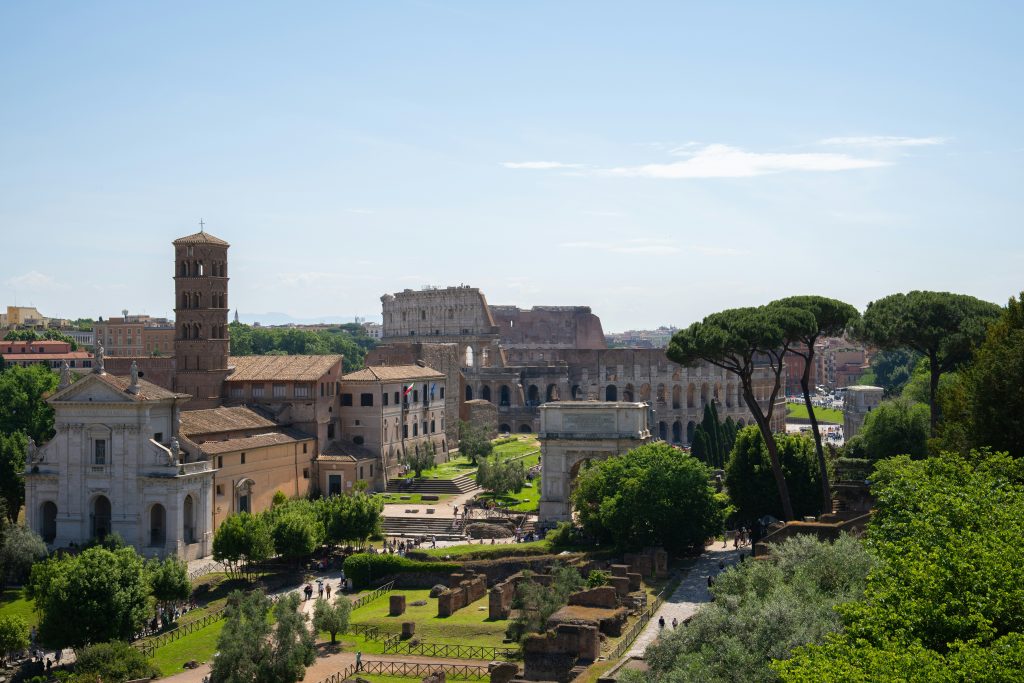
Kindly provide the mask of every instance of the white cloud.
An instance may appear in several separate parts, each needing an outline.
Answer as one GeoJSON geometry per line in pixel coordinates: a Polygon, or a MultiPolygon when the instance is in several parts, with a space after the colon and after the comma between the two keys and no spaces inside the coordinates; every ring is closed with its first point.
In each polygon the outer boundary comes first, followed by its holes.
{"type": "Polygon", "coordinates": [[[947,143],[947,138],[941,137],[911,137],[889,136],[851,136],[849,137],[833,137],[820,140],[818,144],[830,146],[849,146],[882,148],[901,147],[913,147],[941,145],[947,143]]]}
{"type": "Polygon", "coordinates": [[[846,154],[828,153],[757,153],[722,144],[711,144],[690,153],[680,149],[677,153],[690,155],[685,160],[664,164],[652,164],[606,169],[598,172],[604,175],[668,179],[720,178],[743,178],[791,171],[826,172],[871,168],[889,165],[886,161],[854,157],[846,154]]]}
{"type": "Polygon", "coordinates": [[[40,292],[64,290],[68,288],[47,275],[34,270],[24,274],[8,278],[4,283],[10,287],[22,291],[31,291],[40,292]]]}
{"type": "Polygon", "coordinates": [[[553,161],[529,161],[525,162],[502,162],[501,165],[506,168],[515,169],[547,170],[552,169],[576,169],[585,167],[581,164],[565,163],[553,161]]]}

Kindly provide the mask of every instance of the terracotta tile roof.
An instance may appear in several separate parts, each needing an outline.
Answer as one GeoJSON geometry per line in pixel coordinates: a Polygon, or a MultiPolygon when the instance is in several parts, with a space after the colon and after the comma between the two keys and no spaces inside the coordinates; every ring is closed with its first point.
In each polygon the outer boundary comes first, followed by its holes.
{"type": "Polygon", "coordinates": [[[347,439],[338,439],[330,442],[318,457],[327,460],[343,461],[347,460],[350,461],[374,459],[378,459],[378,454],[365,446],[357,445],[347,439]]]}
{"type": "Polygon", "coordinates": [[[341,355],[265,355],[261,356],[230,356],[229,367],[234,366],[234,372],[227,377],[227,381],[317,381],[343,360],[341,355]]]}
{"type": "Polygon", "coordinates": [[[93,377],[103,382],[138,401],[153,400],[161,400],[179,397],[185,397],[189,394],[175,393],[145,380],[139,379],[139,391],[136,395],[126,391],[131,384],[130,378],[107,374],[92,374],[84,375],[84,378],[93,377]]]}
{"type": "Polygon", "coordinates": [[[59,360],[67,359],[68,360],[79,360],[92,359],[93,354],[85,351],[74,351],[76,352],[58,353],[0,353],[0,357],[3,357],[7,361],[20,363],[25,362],[59,360]]]}
{"type": "Polygon", "coordinates": [[[308,441],[314,441],[314,437],[299,431],[287,429],[270,432],[249,437],[216,441],[206,441],[198,446],[203,453],[209,455],[216,455],[231,452],[254,449],[264,447],[308,441]]]}
{"type": "Polygon", "coordinates": [[[443,379],[444,375],[438,371],[426,366],[410,365],[399,365],[395,366],[374,366],[355,371],[342,376],[342,381],[395,381],[429,379],[443,379]]]}
{"type": "Polygon", "coordinates": [[[173,244],[211,244],[225,246],[230,246],[227,242],[202,231],[186,236],[174,240],[173,244]]]}
{"type": "Polygon", "coordinates": [[[246,406],[238,407],[219,407],[210,409],[194,410],[182,410],[180,417],[180,431],[187,436],[210,434],[221,432],[273,428],[279,426],[273,421],[246,406]]]}

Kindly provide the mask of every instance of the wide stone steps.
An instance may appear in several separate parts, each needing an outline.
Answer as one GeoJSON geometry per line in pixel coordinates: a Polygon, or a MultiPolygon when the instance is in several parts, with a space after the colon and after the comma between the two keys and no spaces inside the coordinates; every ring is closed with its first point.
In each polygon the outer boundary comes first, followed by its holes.
{"type": "Polygon", "coordinates": [[[390,517],[386,516],[382,518],[383,529],[385,534],[391,536],[400,536],[413,537],[424,536],[428,537],[432,536],[445,539],[460,539],[465,538],[460,528],[455,528],[451,518],[417,517],[404,516],[400,517],[390,517]]]}
{"type": "Polygon", "coordinates": [[[451,480],[433,479],[394,479],[390,480],[386,489],[386,493],[403,494],[458,495],[472,491],[478,488],[474,479],[467,475],[462,475],[451,480]]]}

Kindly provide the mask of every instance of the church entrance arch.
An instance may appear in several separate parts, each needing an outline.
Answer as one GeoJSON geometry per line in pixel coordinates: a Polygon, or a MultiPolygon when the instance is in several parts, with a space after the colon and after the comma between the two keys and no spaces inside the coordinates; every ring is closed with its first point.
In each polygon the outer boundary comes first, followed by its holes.
{"type": "Polygon", "coordinates": [[[51,501],[45,501],[41,507],[41,523],[40,534],[45,543],[52,543],[56,537],[56,519],[58,510],[56,504],[51,501]]]}
{"type": "Polygon", "coordinates": [[[98,539],[104,539],[111,531],[111,505],[109,499],[103,495],[98,495],[93,501],[92,505],[91,520],[91,537],[98,539]]]}
{"type": "Polygon", "coordinates": [[[166,510],[162,504],[157,503],[152,506],[150,510],[150,523],[149,546],[164,546],[166,538],[166,510]]]}

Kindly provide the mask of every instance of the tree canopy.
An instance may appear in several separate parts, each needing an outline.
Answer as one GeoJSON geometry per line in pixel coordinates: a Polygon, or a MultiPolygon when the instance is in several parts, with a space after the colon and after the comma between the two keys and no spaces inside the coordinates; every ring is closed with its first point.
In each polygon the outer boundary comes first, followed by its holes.
{"type": "Polygon", "coordinates": [[[42,642],[55,647],[81,647],[88,644],[119,639],[129,641],[147,617],[150,594],[142,559],[132,548],[123,548],[113,551],[100,547],[92,547],[75,556],[54,557],[35,565],[32,569],[29,590],[40,612],[39,635],[42,642]]]}
{"type": "Polygon", "coordinates": [[[674,335],[667,350],[667,358],[687,367],[703,360],[737,376],[740,381],[744,400],[762,434],[767,447],[773,474],[786,519],[793,519],[793,512],[786,481],[778,459],[777,449],[772,438],[771,419],[781,386],[785,355],[794,343],[812,333],[818,323],[808,310],[780,304],[771,304],[761,307],[730,309],[712,314],[674,335]],[[773,384],[767,400],[762,404],[758,402],[754,388],[755,373],[760,369],[767,369],[773,379],[773,384]]]}
{"type": "Polygon", "coordinates": [[[973,451],[965,455],[947,452],[917,462],[904,456],[878,462],[872,481],[877,501],[866,539],[868,550],[876,561],[862,599],[839,607],[845,629],[822,644],[801,648],[792,659],[774,664],[784,681],[1017,681],[1024,659],[1024,536],[1024,461],[985,451],[973,451]]]}
{"type": "Polygon", "coordinates": [[[906,348],[919,352],[928,359],[930,374],[930,422],[932,436],[936,435],[939,418],[939,408],[936,400],[939,378],[942,373],[955,369],[970,360],[973,349],[985,339],[988,326],[998,318],[1001,309],[996,305],[968,295],[945,292],[915,291],[904,294],[894,294],[870,303],[857,329],[857,335],[866,342],[884,349],[906,348]]]}
{"type": "Polygon", "coordinates": [[[661,441],[633,449],[622,455],[595,462],[580,471],[572,501],[583,529],[604,544],[626,549],[661,544],[671,552],[678,552],[696,547],[702,548],[705,540],[721,532],[723,524],[723,509],[709,481],[711,472],[708,467],[691,456],[661,441]]]}
{"type": "Polygon", "coordinates": [[[367,335],[363,327],[355,323],[343,324],[323,330],[304,330],[292,328],[274,328],[258,327],[232,322],[229,326],[232,355],[314,355],[343,354],[343,371],[347,373],[362,368],[367,351],[376,346],[376,340],[367,335]]]}
{"type": "MultiPolygon", "coordinates": [[[[726,467],[726,486],[730,499],[736,508],[737,517],[748,523],[765,515],[781,518],[783,511],[777,490],[773,485],[773,477],[765,443],[758,429],[754,425],[739,430],[734,448],[726,467]]],[[[814,444],[808,437],[795,434],[779,434],[775,438],[778,448],[780,461],[788,483],[794,512],[798,517],[817,514],[820,506],[819,474],[814,451],[814,444]]]]}
{"type": "Polygon", "coordinates": [[[851,455],[861,455],[873,461],[898,455],[909,455],[915,458],[925,457],[928,452],[929,424],[929,412],[927,406],[902,398],[884,401],[867,415],[864,425],[859,433],[851,439],[848,449],[851,455]]]}
{"type": "Polygon", "coordinates": [[[459,421],[459,453],[471,459],[472,463],[476,464],[479,458],[487,457],[493,450],[493,444],[484,428],[465,421],[459,421]]]}

